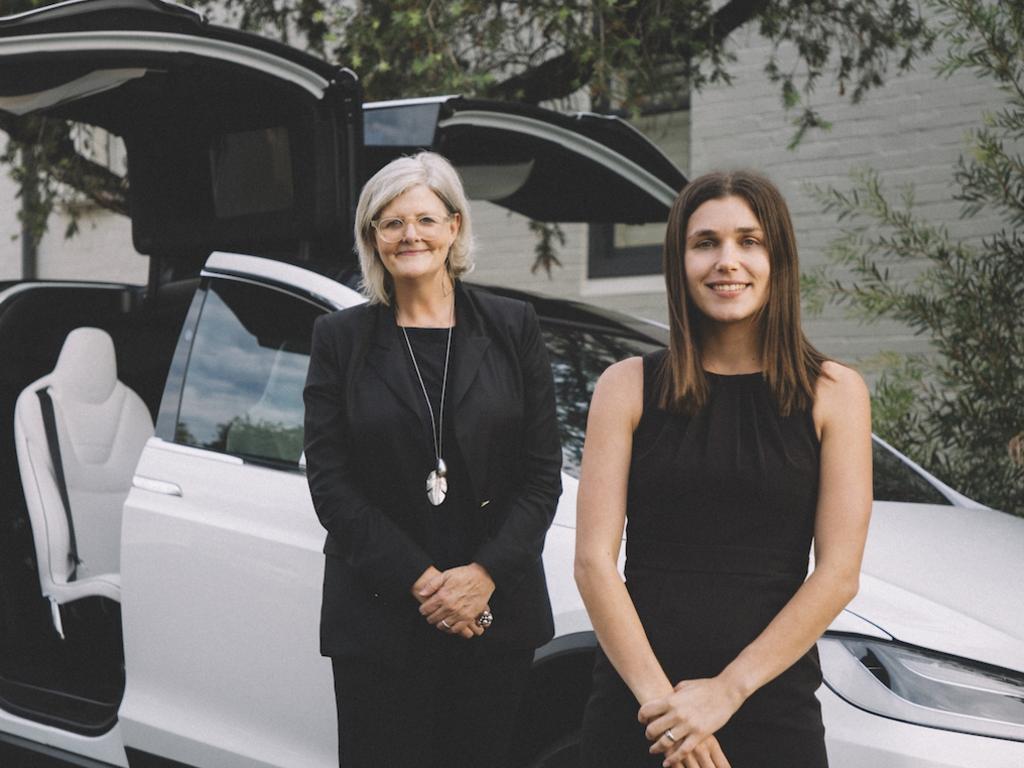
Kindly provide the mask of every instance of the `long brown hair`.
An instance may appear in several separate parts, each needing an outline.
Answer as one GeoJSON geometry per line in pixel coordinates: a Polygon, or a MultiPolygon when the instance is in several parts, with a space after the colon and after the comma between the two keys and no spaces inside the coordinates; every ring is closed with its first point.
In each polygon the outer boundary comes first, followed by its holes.
{"type": "Polygon", "coordinates": [[[692,413],[707,403],[710,389],[703,365],[700,333],[703,316],[688,295],[684,263],[687,226],[691,215],[705,202],[732,196],[740,197],[749,205],[763,229],[770,266],[768,298],[758,315],[762,370],[781,414],[787,415],[796,410],[808,409],[813,405],[815,386],[826,357],[809,342],[803,332],[800,319],[799,274],[796,240],[788,207],[776,186],[765,177],[749,171],[708,173],[690,182],[678,195],[669,214],[663,259],[668,301],[670,328],[669,353],[659,374],[660,406],[670,410],[692,413]]]}

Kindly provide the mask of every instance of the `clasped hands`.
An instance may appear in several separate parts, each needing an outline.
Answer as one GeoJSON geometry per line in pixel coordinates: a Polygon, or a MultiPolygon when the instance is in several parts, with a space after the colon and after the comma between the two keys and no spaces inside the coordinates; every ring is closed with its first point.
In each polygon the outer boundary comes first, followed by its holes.
{"type": "Polygon", "coordinates": [[[484,610],[488,610],[488,602],[495,589],[495,584],[485,569],[475,562],[470,564],[449,569],[443,572],[432,566],[425,571],[412,587],[413,596],[420,602],[419,613],[432,625],[442,631],[468,639],[482,635],[485,628],[478,625],[475,620],[484,610]]]}
{"type": "Polygon", "coordinates": [[[647,726],[644,734],[653,743],[649,751],[653,754],[664,753],[663,766],[680,766],[684,768],[731,768],[714,734],[735,712],[743,701],[719,677],[709,679],[685,680],[677,684],[671,693],[643,704],[638,712],[638,719],[647,726]]]}

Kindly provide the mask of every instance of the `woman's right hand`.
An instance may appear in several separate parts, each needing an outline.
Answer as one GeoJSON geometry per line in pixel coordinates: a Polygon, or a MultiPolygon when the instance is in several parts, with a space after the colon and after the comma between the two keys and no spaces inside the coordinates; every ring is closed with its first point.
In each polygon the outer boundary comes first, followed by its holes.
{"type": "MultiPolygon", "coordinates": [[[[416,581],[411,589],[413,595],[421,605],[430,600],[445,582],[445,573],[430,565],[416,581]]],[[[461,621],[445,627],[445,622],[439,622],[433,625],[438,629],[454,636],[470,639],[482,635],[485,628],[476,624],[475,621],[461,621]]],[[[488,611],[489,606],[485,606],[488,611]]]]}
{"type": "Polygon", "coordinates": [[[674,758],[679,763],[681,758],[694,750],[727,722],[741,705],[745,697],[724,679],[723,674],[711,678],[680,681],[669,695],[645,703],[639,710],[638,719],[647,725],[645,736],[652,741],[651,752],[666,754],[665,765],[671,765],[674,758]]]}

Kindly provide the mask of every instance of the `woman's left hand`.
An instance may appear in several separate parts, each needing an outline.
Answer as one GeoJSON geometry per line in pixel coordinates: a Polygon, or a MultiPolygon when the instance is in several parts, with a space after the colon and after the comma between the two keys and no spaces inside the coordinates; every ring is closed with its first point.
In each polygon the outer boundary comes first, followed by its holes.
{"type": "Polygon", "coordinates": [[[638,719],[647,725],[645,735],[653,742],[650,753],[666,753],[665,765],[678,764],[702,742],[726,723],[742,703],[742,697],[728,687],[720,677],[705,679],[685,680],[676,685],[672,693],[664,697],[647,702],[639,710],[638,719]],[[665,734],[671,729],[671,737],[665,734]]]}
{"type": "Polygon", "coordinates": [[[420,590],[419,594],[423,601],[418,610],[431,625],[438,626],[443,620],[448,626],[444,629],[453,634],[460,634],[464,627],[476,628],[476,619],[486,608],[495,588],[494,582],[483,567],[475,563],[447,570],[436,576],[420,590]]]}

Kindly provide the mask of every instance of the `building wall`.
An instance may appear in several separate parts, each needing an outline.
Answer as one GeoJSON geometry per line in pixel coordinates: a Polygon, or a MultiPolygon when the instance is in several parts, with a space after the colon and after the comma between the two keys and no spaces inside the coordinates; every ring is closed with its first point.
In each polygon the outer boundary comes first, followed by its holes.
{"type": "MultiPolygon", "coordinates": [[[[136,253],[132,246],[130,221],[125,217],[94,209],[83,214],[79,220],[79,232],[70,239],[64,238],[69,218],[59,210],[51,216],[47,232],[39,246],[37,258],[37,277],[44,279],[107,280],[144,285],[147,281],[148,259],[136,253]]],[[[17,214],[20,205],[17,186],[7,173],[0,173],[0,280],[20,279],[22,275],[21,230],[17,214]]]]}

